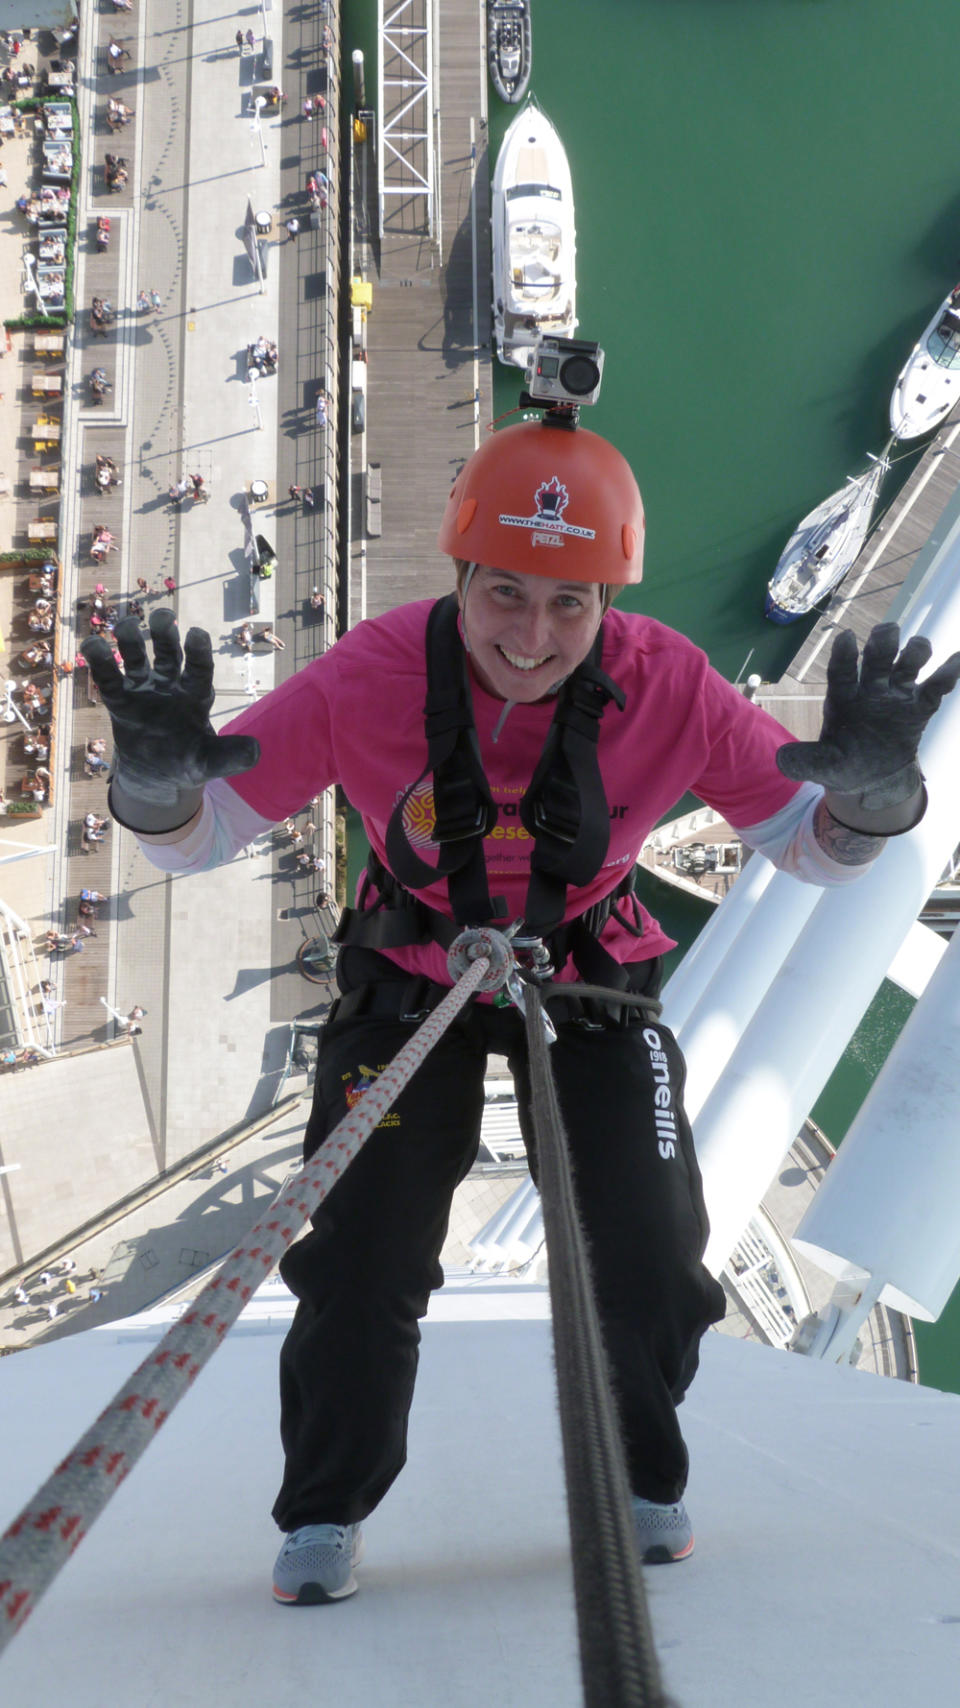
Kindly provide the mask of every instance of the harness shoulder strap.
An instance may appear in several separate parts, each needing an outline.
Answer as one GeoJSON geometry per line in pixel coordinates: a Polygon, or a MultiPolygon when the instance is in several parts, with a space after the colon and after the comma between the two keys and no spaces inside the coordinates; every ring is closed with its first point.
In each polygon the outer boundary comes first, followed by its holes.
{"type": "Polygon", "coordinates": [[[542,754],[519,809],[522,823],[535,839],[525,913],[526,928],[539,935],[554,930],[565,912],[567,885],[589,883],[601,868],[609,846],[609,810],[598,762],[599,723],[610,700],[623,710],[625,694],[600,667],[603,631],[600,627],[590,655],[563,685],[542,754]]]}
{"type": "Polygon", "coordinates": [[[457,626],[459,605],[454,593],[435,603],[427,622],[426,645],[428,679],[425,724],[428,753],[425,767],[394,808],[384,837],[388,866],[399,883],[415,891],[445,876],[455,917],[460,925],[481,924],[505,914],[505,905],[491,902],[482,844],[499,815],[483,770],[475,728],[466,664],[457,626]],[[434,824],[432,839],[440,848],[436,865],[423,861],[410,844],[403,818],[408,802],[426,776],[433,772],[434,824]]]}

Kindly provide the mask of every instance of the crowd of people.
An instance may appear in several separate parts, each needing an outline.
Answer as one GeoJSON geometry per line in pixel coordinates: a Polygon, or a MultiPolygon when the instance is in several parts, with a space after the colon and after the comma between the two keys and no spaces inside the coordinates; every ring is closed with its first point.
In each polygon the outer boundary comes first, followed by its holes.
{"type": "MultiPolygon", "coordinates": [[[[57,1320],[63,1307],[85,1302],[98,1303],[105,1297],[102,1270],[92,1267],[81,1277],[75,1257],[65,1256],[23,1282],[16,1284],[12,1291],[11,1300],[17,1307],[38,1309],[51,1321],[57,1320]]],[[[5,1056],[0,1058],[0,1066],[7,1066],[5,1056]]]]}
{"type": "MultiPolygon", "coordinates": [[[[53,641],[56,618],[55,570],[50,565],[50,575],[38,590],[28,615],[28,640],[17,656],[22,675],[16,686],[16,703],[28,726],[23,738],[23,757],[27,763],[21,791],[35,804],[49,801],[53,778],[50,767],[54,672],[57,664],[53,641]]],[[[111,594],[103,579],[77,602],[80,634],[105,637],[119,660],[114,637],[118,623],[127,617],[146,622],[145,605],[155,596],[174,595],[177,584],[167,575],[156,588],[140,577],[129,594],[111,594]]],[[[78,953],[94,933],[99,892],[87,892],[75,909],[68,900],[64,915],[69,925],[52,924],[46,941],[52,954],[78,953]]],[[[311,210],[326,208],[331,192],[331,168],[325,133],[315,139],[320,151],[316,165],[304,162],[304,194],[311,210]]],[[[89,302],[89,327],[91,338],[107,340],[120,317],[131,312],[100,286],[89,302]]],[[[87,533],[89,559],[100,574],[122,545],[117,528],[101,514],[87,533]]],[[[79,751],[83,777],[87,782],[104,781],[111,770],[111,745],[100,735],[90,737],[79,751]]],[[[89,858],[103,847],[111,821],[92,809],[75,824],[75,847],[89,858]]],[[[132,61],[129,42],[104,31],[99,44],[98,70],[114,77],[132,61]]],[[[241,650],[284,650],[285,643],[272,624],[243,624],[234,637],[241,650]]],[[[98,451],[91,472],[95,490],[106,498],[122,484],[122,464],[104,451],[98,451]]],[[[168,492],[175,508],[188,500],[202,504],[210,496],[206,477],[198,472],[180,474],[168,492]]],[[[103,91],[102,117],[111,132],[124,129],[135,115],[124,88],[118,93],[103,91]]],[[[261,333],[248,348],[248,367],[259,375],[277,373],[279,354],[277,343],[261,333]]],[[[102,156],[107,187],[118,190],[126,181],[130,162],[115,151],[102,156]]],[[[23,212],[34,219],[63,213],[68,193],[65,186],[44,186],[43,194],[59,200],[56,208],[24,206],[23,212]]],[[[89,397],[101,403],[113,388],[105,368],[89,371],[89,397]]],[[[140,314],[160,313],[162,304],[158,290],[139,289],[135,309],[140,314]]],[[[325,93],[316,90],[305,103],[304,112],[323,121],[328,107],[325,93]]],[[[278,82],[256,92],[278,111],[286,98],[278,82]]],[[[71,660],[60,658],[62,674],[86,671],[86,662],[80,652],[71,660]]],[[[315,488],[290,488],[308,510],[319,502],[315,488]]],[[[329,395],[321,390],[314,406],[317,423],[325,424],[329,395]]],[[[313,869],[320,856],[300,848],[297,869],[313,869]]],[[[264,573],[269,573],[277,561],[271,547],[263,553],[264,573]]],[[[325,615],[323,597],[311,599],[312,611],[325,615]]],[[[243,31],[244,52],[251,50],[253,31],[243,31]]],[[[327,26],[327,53],[333,44],[327,26]]],[[[131,0],[118,0],[124,10],[131,0]]],[[[97,696],[92,681],[88,693],[97,696]]]]}

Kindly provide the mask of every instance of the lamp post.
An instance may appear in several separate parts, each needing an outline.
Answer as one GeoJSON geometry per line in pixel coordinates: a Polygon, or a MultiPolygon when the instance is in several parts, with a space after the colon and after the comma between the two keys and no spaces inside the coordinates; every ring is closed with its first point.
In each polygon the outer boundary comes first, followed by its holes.
{"type": "Polygon", "coordinates": [[[6,687],[6,704],[0,716],[3,722],[9,724],[18,720],[25,730],[31,733],[31,725],[13,702],[13,695],[15,691],[16,685],[12,680],[8,680],[6,687]]]}
{"type": "Polygon", "coordinates": [[[25,251],[22,258],[29,282],[26,288],[36,296],[38,310],[44,317],[48,317],[49,311],[40,291],[38,280],[34,273],[34,257],[29,251],[25,251]]]}
{"type": "Polygon", "coordinates": [[[254,98],[254,117],[250,127],[252,131],[256,132],[260,147],[260,165],[265,167],[265,156],[266,152],[261,121],[261,112],[266,103],[265,97],[257,94],[254,98]]]}
{"type": "Polygon", "coordinates": [[[258,376],[255,370],[249,370],[248,375],[250,383],[250,405],[255,414],[256,422],[256,429],[263,430],[263,420],[257,390],[257,382],[258,376]]]}

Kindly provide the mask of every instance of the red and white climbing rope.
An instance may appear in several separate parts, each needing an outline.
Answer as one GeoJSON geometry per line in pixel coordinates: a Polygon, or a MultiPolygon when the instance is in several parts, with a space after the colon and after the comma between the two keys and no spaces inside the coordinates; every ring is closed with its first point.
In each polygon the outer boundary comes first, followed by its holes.
{"type": "Polygon", "coordinates": [[[457,983],[296,1176],[285,1185],[242,1244],[231,1253],[185,1315],[175,1323],[5,1532],[0,1542],[0,1653],[20,1627],[220,1343],[245,1305],[337,1181],[432,1048],[474,992],[503,981],[481,952],[460,976],[457,983]]]}

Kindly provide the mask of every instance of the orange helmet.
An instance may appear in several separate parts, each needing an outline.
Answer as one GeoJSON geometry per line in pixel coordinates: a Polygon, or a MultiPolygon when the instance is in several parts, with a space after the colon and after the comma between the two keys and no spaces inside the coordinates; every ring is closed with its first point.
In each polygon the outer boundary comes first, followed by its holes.
{"type": "Polygon", "coordinates": [[[637,483],[627,461],[607,440],[585,429],[557,427],[538,420],[509,426],[492,434],[468,460],[452,487],[439,534],[439,548],[451,556],[504,570],[588,583],[627,584],[641,581],[644,543],[644,510],[637,483]]]}

